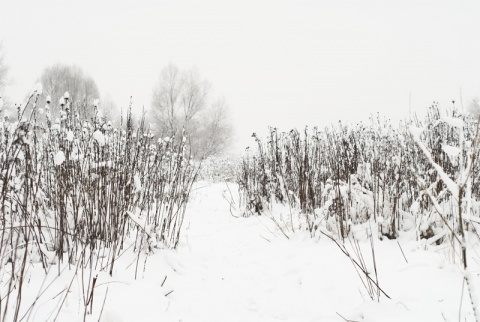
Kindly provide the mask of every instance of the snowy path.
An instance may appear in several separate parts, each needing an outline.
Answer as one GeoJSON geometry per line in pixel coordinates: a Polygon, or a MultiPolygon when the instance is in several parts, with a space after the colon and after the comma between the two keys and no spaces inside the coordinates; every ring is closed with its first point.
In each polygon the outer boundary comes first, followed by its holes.
{"type": "MultiPolygon", "coordinates": [[[[149,257],[142,279],[132,282],[132,267],[124,271],[119,267],[115,273],[119,282],[124,275],[124,282],[111,284],[102,321],[332,321],[344,321],[337,312],[346,318],[357,321],[449,321],[458,317],[459,297],[461,289],[460,277],[453,266],[444,269],[439,256],[404,247],[409,263],[405,261],[394,241],[384,241],[376,251],[382,286],[395,300],[379,303],[371,302],[350,262],[332,243],[325,239],[315,242],[305,234],[296,234],[289,241],[275,230],[273,223],[265,217],[235,218],[229,214],[228,205],[221,195],[226,186],[221,184],[195,190],[193,194],[194,200],[188,209],[184,224],[181,244],[176,251],[158,250],[155,255],[149,257]]],[[[469,305],[464,303],[466,312],[469,305]]]]}
{"type": "MultiPolygon", "coordinates": [[[[198,216],[191,214],[187,237],[188,250],[184,251],[190,265],[197,267],[183,276],[184,280],[176,291],[183,292],[185,301],[173,308],[179,314],[184,313],[184,321],[221,321],[225,320],[234,321],[314,321],[316,317],[321,316],[333,319],[338,318],[334,307],[345,308],[338,302],[338,298],[342,298],[347,302],[352,295],[348,295],[348,290],[338,285],[335,279],[330,278],[331,269],[318,254],[317,245],[308,240],[309,247],[300,247],[296,241],[289,241],[278,233],[276,238],[272,233],[274,228],[269,220],[264,218],[235,218],[229,215],[227,204],[212,200],[220,195],[219,191],[217,196],[198,195],[196,209],[198,216]]],[[[345,262],[343,266],[350,270],[349,263],[340,256],[334,261],[345,262]]],[[[358,301],[358,294],[352,296],[358,301]]]]}

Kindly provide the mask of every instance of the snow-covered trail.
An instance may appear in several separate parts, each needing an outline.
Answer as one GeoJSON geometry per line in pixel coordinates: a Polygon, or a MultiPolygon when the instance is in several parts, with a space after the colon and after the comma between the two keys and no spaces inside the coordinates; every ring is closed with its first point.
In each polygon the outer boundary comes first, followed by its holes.
{"type": "MultiPolygon", "coordinates": [[[[205,187],[201,185],[193,191],[191,204],[188,208],[184,223],[181,242],[177,250],[157,250],[155,255],[149,257],[141,279],[131,283],[133,267],[123,272],[119,265],[116,272],[118,277],[124,276],[124,283],[111,284],[103,317],[104,321],[317,321],[344,321],[335,312],[345,315],[362,301],[356,285],[360,283],[349,261],[330,243],[321,246],[306,235],[302,238],[288,240],[280,233],[271,220],[262,217],[236,218],[230,214],[229,207],[222,194],[226,188],[224,183],[205,187]],[[162,287],[165,275],[167,279],[162,287]],[[329,252],[324,247],[331,247],[329,252]],[[328,258],[321,256],[328,253],[328,258]],[[172,294],[164,295],[173,290],[172,294]]],[[[142,261],[139,269],[144,270],[142,261]]]]}
{"type": "MultiPolygon", "coordinates": [[[[375,303],[370,300],[351,263],[332,242],[324,238],[319,241],[312,240],[306,233],[291,234],[289,241],[280,233],[271,220],[265,217],[236,218],[230,215],[229,207],[222,194],[226,188],[225,184],[204,184],[196,187],[192,194],[193,199],[187,210],[180,244],[177,250],[158,250],[148,258],[145,266],[142,259],[139,265],[139,279],[131,281],[135,264],[125,269],[118,264],[108,294],[102,321],[266,321],[345,321],[340,315],[353,321],[451,321],[458,318],[461,284],[461,277],[452,265],[444,267],[438,254],[418,250],[414,243],[404,242],[404,250],[409,261],[407,265],[395,241],[378,241],[376,253],[381,285],[393,299],[375,303]]],[[[464,311],[468,311],[468,300],[464,299],[464,311]]],[[[371,264],[366,253],[366,263],[371,264]]]]}
{"type": "Polygon", "coordinates": [[[182,302],[172,304],[171,310],[185,321],[318,321],[318,317],[339,320],[336,310],[340,311],[359,300],[358,293],[350,294],[348,289],[331,276],[330,261],[337,263],[336,270],[340,279],[345,268],[351,276],[350,264],[336,249],[332,252],[337,258],[321,258],[317,245],[311,240],[289,240],[276,230],[271,220],[262,217],[238,218],[231,216],[226,202],[218,199],[225,187],[217,185],[218,190],[212,189],[196,192],[196,203],[186,222],[185,248],[180,248],[179,255],[188,262],[188,272],[184,272],[182,279],[175,291],[181,294],[182,302]]]}

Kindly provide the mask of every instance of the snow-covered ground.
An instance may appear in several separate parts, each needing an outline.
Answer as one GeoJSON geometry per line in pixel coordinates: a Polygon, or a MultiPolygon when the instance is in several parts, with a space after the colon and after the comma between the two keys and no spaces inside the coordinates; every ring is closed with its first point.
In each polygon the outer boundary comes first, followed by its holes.
{"type": "MultiPolygon", "coordinates": [[[[222,195],[227,190],[225,183],[211,184],[204,182],[195,185],[183,225],[180,246],[175,250],[155,249],[154,254],[147,257],[143,255],[138,260],[130,249],[118,260],[112,277],[103,272],[99,273],[94,293],[93,314],[86,317],[87,321],[119,322],[137,321],[373,321],[468,321],[474,320],[469,297],[465,289],[462,303],[462,277],[458,260],[453,263],[447,246],[426,246],[424,241],[417,242],[407,231],[397,240],[374,240],[379,284],[391,298],[381,297],[380,302],[372,301],[351,262],[332,241],[325,237],[311,239],[307,232],[288,232],[288,240],[267,216],[236,218],[230,214],[229,205],[222,195]]],[[[53,320],[65,294],[64,289],[70,287],[69,291],[57,321],[82,321],[84,312],[81,277],[70,279],[73,273],[66,271],[42,295],[30,316],[31,321],[53,320]]],[[[53,265],[49,278],[45,280],[40,269],[31,269],[30,282],[25,288],[23,303],[28,304],[37,294],[44,281],[44,287],[58,274],[53,265]]],[[[370,240],[360,241],[366,265],[372,268],[370,240]]],[[[91,276],[85,270],[84,281],[92,280],[96,273],[91,276]]],[[[237,188],[232,184],[229,188],[234,192],[237,188]]],[[[478,275],[478,260],[474,272],[478,275]]]]}

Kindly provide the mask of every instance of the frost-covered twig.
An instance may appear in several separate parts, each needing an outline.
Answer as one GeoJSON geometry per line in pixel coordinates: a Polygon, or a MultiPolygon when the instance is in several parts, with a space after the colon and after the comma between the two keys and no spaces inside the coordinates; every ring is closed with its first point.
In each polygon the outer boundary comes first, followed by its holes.
{"type": "Polygon", "coordinates": [[[323,231],[324,230],[320,230],[320,232],[334,242],[339,248],[352,262],[364,275],[377,289],[389,299],[391,299],[390,297],[380,286],[370,275],[370,274],[363,265],[359,264],[358,261],[353,258],[350,253],[346,250],[345,246],[341,245],[335,238],[328,233],[323,231]]]}

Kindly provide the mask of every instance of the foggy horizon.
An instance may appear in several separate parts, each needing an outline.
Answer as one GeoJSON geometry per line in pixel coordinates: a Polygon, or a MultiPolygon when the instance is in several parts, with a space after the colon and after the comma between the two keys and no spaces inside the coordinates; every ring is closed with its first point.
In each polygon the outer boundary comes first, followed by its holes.
{"type": "Polygon", "coordinates": [[[453,101],[466,105],[479,94],[480,74],[480,24],[477,18],[480,5],[473,1],[405,1],[320,2],[306,1],[255,2],[181,1],[152,2],[146,1],[101,2],[21,1],[1,3],[0,39],[3,43],[12,83],[3,94],[18,103],[31,91],[43,69],[56,63],[77,65],[95,80],[102,96],[109,95],[119,108],[126,108],[132,95],[135,111],[150,107],[153,87],[157,84],[161,69],[171,63],[185,70],[197,68],[202,78],[212,83],[212,97],[224,97],[229,106],[236,137],[234,151],[241,151],[253,142],[250,137],[253,132],[262,133],[270,126],[286,130],[308,126],[325,126],[339,121],[368,121],[369,115],[377,113],[396,122],[412,112],[422,111],[435,101],[445,108],[453,101]]]}

